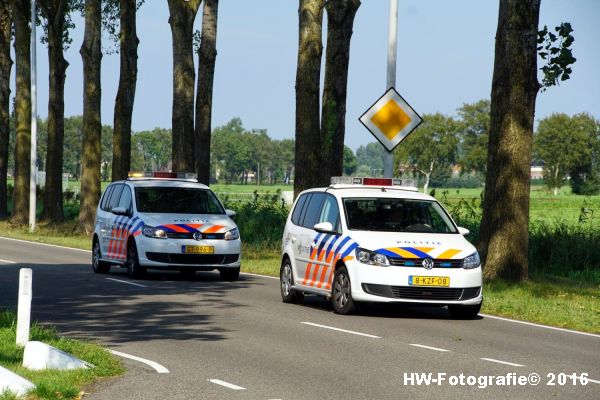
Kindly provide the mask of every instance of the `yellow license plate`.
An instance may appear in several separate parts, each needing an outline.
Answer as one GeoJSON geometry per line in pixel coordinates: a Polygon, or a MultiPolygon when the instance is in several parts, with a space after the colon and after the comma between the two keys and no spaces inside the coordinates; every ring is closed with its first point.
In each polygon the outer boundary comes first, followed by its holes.
{"type": "Polygon", "coordinates": [[[184,245],[186,246],[182,246],[182,253],[203,254],[213,254],[214,252],[214,246],[204,246],[184,245]]]}
{"type": "Polygon", "coordinates": [[[450,277],[426,276],[414,276],[410,275],[408,280],[409,285],[420,286],[433,286],[448,287],[450,284],[450,277]]]}

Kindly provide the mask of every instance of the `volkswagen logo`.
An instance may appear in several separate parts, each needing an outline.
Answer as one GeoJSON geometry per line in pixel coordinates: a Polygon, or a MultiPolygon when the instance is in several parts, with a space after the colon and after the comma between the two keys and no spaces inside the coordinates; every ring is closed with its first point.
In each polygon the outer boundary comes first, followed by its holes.
{"type": "Polygon", "coordinates": [[[194,232],[193,235],[193,239],[198,241],[202,239],[202,234],[199,232],[194,232]]]}
{"type": "Polygon", "coordinates": [[[434,267],[434,261],[430,258],[424,258],[422,262],[422,266],[426,269],[430,270],[431,269],[434,267]]]}

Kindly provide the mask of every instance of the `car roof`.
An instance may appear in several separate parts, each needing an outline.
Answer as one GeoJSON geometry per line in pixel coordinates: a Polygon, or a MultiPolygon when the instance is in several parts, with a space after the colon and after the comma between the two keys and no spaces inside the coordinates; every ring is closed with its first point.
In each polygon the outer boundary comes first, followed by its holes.
{"type": "Polygon", "coordinates": [[[392,198],[398,198],[431,201],[437,201],[433,197],[427,194],[412,190],[387,186],[348,185],[333,185],[328,187],[316,188],[306,190],[301,193],[320,192],[330,193],[338,197],[369,197],[392,198]]]}
{"type": "Polygon", "coordinates": [[[156,178],[137,178],[135,179],[128,179],[124,181],[118,181],[112,183],[125,183],[133,187],[162,187],[183,188],[187,188],[210,189],[209,187],[203,184],[199,183],[195,181],[180,179],[156,178]]]}

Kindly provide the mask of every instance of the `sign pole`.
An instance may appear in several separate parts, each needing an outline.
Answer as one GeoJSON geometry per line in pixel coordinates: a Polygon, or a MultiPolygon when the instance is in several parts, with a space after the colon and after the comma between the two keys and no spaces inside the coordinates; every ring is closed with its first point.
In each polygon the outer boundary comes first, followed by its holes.
{"type": "Polygon", "coordinates": [[[37,166],[37,69],[36,46],[36,4],[35,0],[31,0],[31,88],[31,137],[30,170],[29,212],[29,225],[30,231],[34,231],[36,227],[36,200],[37,166]]]}
{"type": "MultiPolygon", "coordinates": [[[[389,21],[388,40],[387,63],[387,77],[386,90],[392,87],[395,87],[396,81],[397,42],[398,7],[398,0],[389,0],[389,21]]],[[[385,149],[384,164],[384,178],[392,178],[394,174],[393,153],[385,149]]]]}

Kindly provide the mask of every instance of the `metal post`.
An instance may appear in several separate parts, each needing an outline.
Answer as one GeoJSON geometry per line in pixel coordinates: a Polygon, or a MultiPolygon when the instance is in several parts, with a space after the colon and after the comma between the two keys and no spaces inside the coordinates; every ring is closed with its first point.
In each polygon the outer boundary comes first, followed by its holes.
{"type": "Polygon", "coordinates": [[[20,268],[19,283],[18,306],[17,317],[16,340],[16,345],[24,346],[29,342],[30,325],[32,290],[32,269],[28,268],[20,268]]]}
{"type": "Polygon", "coordinates": [[[31,0],[31,76],[31,132],[30,175],[29,212],[29,225],[30,231],[34,231],[36,226],[36,200],[37,154],[37,69],[36,46],[36,4],[35,0],[31,0]]]}
{"type": "MultiPolygon", "coordinates": [[[[398,14],[398,0],[389,0],[389,20],[388,41],[387,64],[387,75],[386,90],[396,85],[396,73],[397,51],[397,36],[398,14]]],[[[385,149],[384,165],[384,178],[392,178],[394,169],[393,160],[393,154],[385,149]]]]}

